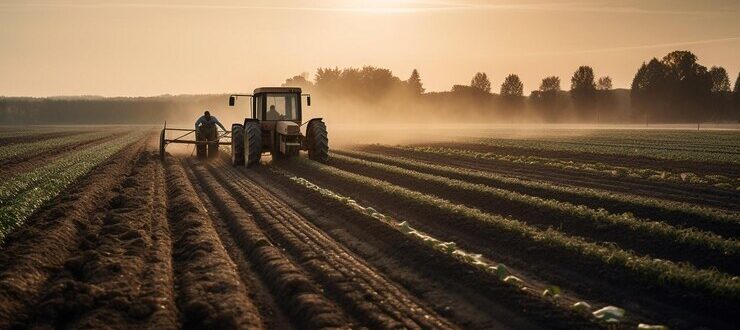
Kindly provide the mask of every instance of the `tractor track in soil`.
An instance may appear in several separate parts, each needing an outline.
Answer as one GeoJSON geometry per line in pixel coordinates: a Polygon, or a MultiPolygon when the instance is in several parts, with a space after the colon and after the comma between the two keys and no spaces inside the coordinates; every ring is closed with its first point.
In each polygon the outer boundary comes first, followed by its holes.
{"type": "Polygon", "coordinates": [[[288,171],[305,178],[318,185],[357,200],[365,205],[369,205],[395,218],[408,221],[411,226],[422,230],[444,241],[456,241],[461,248],[480,253],[493,260],[497,260],[522,272],[528,277],[544,282],[556,283],[566,290],[582,296],[605,301],[621,306],[650,320],[667,323],[680,328],[701,325],[712,327],[728,327],[733,321],[729,318],[738,307],[738,303],[662,287],[635,278],[609,265],[584,259],[559,250],[535,248],[525,244],[520,239],[488,229],[479,222],[460,216],[441,215],[430,209],[408,201],[402,200],[368,187],[359,191],[355,184],[331,175],[314,172],[298,164],[285,164],[288,171]]]}
{"type": "MultiPolygon", "coordinates": [[[[325,298],[358,324],[375,328],[392,328],[396,327],[415,328],[454,328],[454,325],[438,315],[396,284],[388,280],[366,263],[356,257],[328,236],[310,224],[309,221],[290,208],[287,204],[257,185],[245,183],[244,180],[230,181],[224,178],[222,171],[234,170],[228,167],[217,169],[193,165],[192,169],[199,182],[209,196],[216,199],[219,210],[229,222],[240,222],[242,226],[251,227],[247,234],[266,244],[270,241],[284,251],[282,255],[276,255],[292,265],[310,281],[305,286],[313,284],[325,298]]],[[[247,240],[243,236],[237,235],[237,240],[247,240]]],[[[322,313],[309,313],[311,317],[322,313]]],[[[346,324],[346,320],[338,320],[342,324],[346,324]]],[[[284,291],[278,296],[286,295],[284,291]]]]}
{"type": "Polygon", "coordinates": [[[544,166],[529,165],[525,166],[508,162],[484,159],[469,160],[465,158],[401,150],[380,146],[358,146],[357,150],[385,155],[393,157],[404,157],[419,161],[439,164],[449,166],[454,166],[495,173],[518,178],[567,185],[586,187],[670,200],[726,209],[735,211],[739,206],[740,192],[722,190],[688,184],[678,184],[667,182],[658,182],[634,179],[626,177],[611,178],[601,175],[564,169],[554,169],[544,166]]]}
{"type": "Polygon", "coordinates": [[[443,198],[452,202],[474,207],[487,212],[504,216],[510,216],[541,229],[555,228],[570,235],[580,236],[595,242],[613,242],[623,249],[630,249],[639,253],[679,262],[689,262],[701,268],[715,267],[733,274],[740,274],[740,255],[726,255],[724,251],[702,246],[694,246],[665,239],[657,239],[653,233],[632,230],[621,226],[598,222],[588,219],[577,219],[570,215],[541,210],[523,202],[510,201],[473,191],[449,187],[445,185],[403,175],[390,173],[377,169],[332,158],[328,164],[339,169],[381,180],[413,190],[443,198]]]}
{"type": "Polygon", "coordinates": [[[54,159],[65,154],[79,150],[88,146],[92,146],[110,141],[130,133],[130,131],[124,131],[91,140],[65,145],[55,148],[32,154],[23,154],[0,161],[0,177],[5,177],[22,172],[29,171],[54,161],[54,159]]]}

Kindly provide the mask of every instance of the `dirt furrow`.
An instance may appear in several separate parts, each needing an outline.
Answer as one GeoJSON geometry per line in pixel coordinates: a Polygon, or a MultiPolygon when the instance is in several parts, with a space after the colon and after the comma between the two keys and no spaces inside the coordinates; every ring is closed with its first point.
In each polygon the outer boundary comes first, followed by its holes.
{"type": "Polygon", "coordinates": [[[671,290],[647,281],[643,281],[611,265],[578,257],[558,249],[548,249],[525,245],[520,238],[487,229],[478,222],[468,219],[461,215],[440,214],[420,204],[396,198],[369,186],[359,189],[354,183],[335,176],[315,172],[297,164],[288,164],[289,170],[319,185],[373,207],[395,218],[407,220],[412,227],[420,229],[444,241],[456,241],[461,248],[480,253],[492,260],[497,260],[524,272],[527,277],[544,282],[557,283],[566,290],[587,297],[594,297],[639,313],[647,318],[675,325],[701,325],[721,327],[728,325],[729,318],[737,303],[709,297],[693,295],[683,290],[671,290]]]}
{"type": "Polygon", "coordinates": [[[42,290],[50,277],[62,269],[64,262],[69,259],[78,248],[82,240],[81,233],[85,232],[89,226],[95,226],[93,219],[94,215],[105,210],[107,201],[112,195],[111,190],[118,185],[133,168],[136,157],[144,147],[146,140],[141,141],[125,148],[80,180],[67,194],[59,196],[29,219],[23,227],[8,235],[0,255],[0,318],[0,328],[8,328],[30,317],[29,307],[36,303],[42,290]]]}
{"type": "Polygon", "coordinates": [[[211,168],[211,174],[234,195],[237,201],[253,210],[254,218],[262,228],[274,241],[290,251],[291,256],[295,258],[327,292],[338,300],[354,316],[363,323],[373,327],[387,328],[400,326],[410,328],[449,327],[453,326],[419,304],[407,293],[381,276],[374,270],[356,258],[314,227],[308,224],[307,220],[293,211],[285,204],[266,191],[233,172],[233,168],[221,166],[217,169],[211,168]],[[232,177],[226,178],[225,173],[231,173],[232,177]]]}
{"type": "Polygon", "coordinates": [[[173,298],[173,280],[171,264],[171,245],[165,212],[166,208],[162,169],[154,153],[145,152],[141,154],[133,172],[113,191],[115,195],[108,202],[108,207],[98,218],[101,224],[83,234],[84,239],[80,246],[80,253],[66,261],[64,270],[49,284],[42,300],[35,309],[36,313],[31,321],[34,326],[81,328],[101,328],[112,323],[127,328],[149,326],[165,329],[177,329],[177,314],[173,298]]]}
{"type": "Polygon", "coordinates": [[[309,328],[346,327],[355,323],[344,314],[338,306],[326,298],[320,288],[295,264],[286,257],[280,248],[276,247],[257,225],[252,217],[212,178],[203,178],[203,169],[201,168],[196,175],[198,186],[202,188],[219,212],[234,238],[248,257],[259,271],[264,281],[268,283],[273,294],[281,305],[300,327],[309,328]]]}
{"type": "Polygon", "coordinates": [[[211,221],[231,259],[235,264],[242,282],[250,289],[250,297],[255,303],[267,329],[298,329],[299,327],[285,312],[278,302],[279,299],[271,294],[268,283],[259,276],[259,272],[256,266],[250,262],[246,253],[242,249],[231,233],[229,228],[223,219],[224,217],[208,195],[198,182],[193,171],[188,167],[184,167],[189,179],[196,189],[201,201],[209,214],[211,221]]]}
{"type": "Polygon", "coordinates": [[[525,166],[508,162],[482,159],[468,160],[464,158],[400,150],[379,146],[364,146],[357,149],[364,151],[378,153],[388,156],[394,156],[410,158],[415,160],[468,168],[483,171],[489,171],[519,178],[569,185],[579,186],[620,192],[677,201],[723,208],[733,210],[738,208],[739,193],[720,190],[686,184],[677,184],[665,182],[651,182],[623,177],[611,178],[600,175],[583,172],[529,165],[525,166]]]}
{"type": "Polygon", "coordinates": [[[177,306],[180,312],[181,324],[183,328],[247,328],[254,329],[263,327],[258,310],[249,298],[247,290],[239,278],[234,264],[229,257],[209,219],[203,206],[199,201],[182,167],[174,160],[168,159],[166,165],[167,213],[172,235],[173,249],[173,264],[175,280],[177,306]]]}
{"type": "Polygon", "coordinates": [[[459,260],[430,248],[419,241],[410,239],[399,231],[364,213],[359,212],[337,201],[323,197],[320,193],[296,184],[286,176],[273,174],[269,169],[250,169],[241,173],[288,204],[295,210],[348,249],[360,256],[376,269],[382,271],[385,276],[398,283],[431,306],[440,314],[461,327],[479,329],[487,328],[506,329],[562,328],[567,329],[596,327],[582,316],[557,307],[545,300],[523,293],[521,289],[506,284],[489,274],[466,265],[459,260]]]}
{"type": "MultiPolygon", "coordinates": [[[[268,226],[268,231],[279,232],[286,237],[284,244],[292,246],[297,250],[304,250],[301,262],[313,261],[314,255],[323,250],[327,259],[327,266],[332,266],[346,278],[358,283],[361,290],[357,292],[349,292],[350,296],[364,295],[366,300],[368,294],[375,296],[382,301],[377,312],[386,313],[393,316],[407,327],[450,327],[441,317],[438,321],[433,314],[427,311],[405,292],[381,276],[375,270],[352,255],[332,239],[313,226],[304,218],[283,202],[267,191],[257,187],[254,182],[244,180],[243,176],[238,176],[232,169],[222,166],[221,170],[211,168],[214,175],[244,203],[249,203],[268,226]],[[227,173],[233,175],[225,179],[227,173]],[[242,199],[238,197],[247,197],[242,199]]],[[[335,280],[330,275],[320,270],[328,269],[319,263],[313,264],[309,267],[328,281],[335,280]]],[[[348,289],[339,287],[339,291],[344,291],[348,289]]]]}
{"type": "Polygon", "coordinates": [[[667,239],[671,237],[658,237],[653,233],[633,230],[625,225],[601,222],[588,218],[579,218],[571,214],[557,210],[539,209],[525,202],[500,198],[472,189],[453,188],[441,183],[389,172],[345,161],[340,158],[333,158],[329,164],[343,170],[357,173],[420,192],[437,196],[453,202],[471,206],[491,213],[513,217],[543,229],[552,227],[569,234],[584,237],[596,242],[612,242],[624,249],[630,249],[640,253],[678,262],[689,262],[701,268],[715,267],[733,274],[740,274],[740,256],[720,249],[667,239]]]}

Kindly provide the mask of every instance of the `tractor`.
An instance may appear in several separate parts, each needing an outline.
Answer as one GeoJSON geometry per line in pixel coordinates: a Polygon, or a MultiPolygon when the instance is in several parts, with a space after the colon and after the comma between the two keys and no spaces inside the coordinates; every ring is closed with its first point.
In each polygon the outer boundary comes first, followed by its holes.
{"type": "Polygon", "coordinates": [[[251,118],[246,118],[242,124],[233,124],[231,134],[231,151],[232,165],[237,166],[243,165],[249,167],[259,164],[262,153],[266,151],[270,152],[274,160],[298,156],[301,150],[307,150],[309,159],[321,162],[327,162],[329,149],[327,127],[321,118],[314,118],[302,123],[302,97],[306,96],[307,106],[311,106],[311,99],[309,94],[302,94],[301,88],[289,87],[265,87],[255,89],[253,94],[234,94],[229,97],[229,106],[234,106],[238,97],[249,97],[251,102],[251,118]],[[301,133],[301,126],[305,126],[305,134],[301,133]]]}
{"type": "Polygon", "coordinates": [[[166,122],[161,132],[159,150],[160,156],[164,161],[166,145],[173,143],[195,144],[200,158],[206,158],[206,149],[209,156],[217,156],[217,148],[221,145],[231,145],[231,165],[251,167],[259,164],[263,152],[270,152],[274,161],[278,160],[298,156],[301,150],[307,150],[309,159],[321,162],[327,162],[329,149],[327,127],[321,118],[314,118],[302,123],[302,97],[306,96],[306,105],[311,106],[311,99],[309,94],[302,94],[301,88],[289,87],[262,87],[254,90],[253,94],[232,94],[229,98],[229,106],[235,106],[238,97],[250,97],[251,118],[246,118],[243,123],[236,123],[232,125],[230,132],[225,132],[212,141],[202,139],[195,130],[187,129],[167,128],[166,122]],[[166,131],[182,131],[186,133],[174,139],[166,139],[166,131]],[[182,140],[194,132],[197,140],[182,140]],[[226,142],[219,139],[230,137],[231,142],[226,142]],[[305,134],[301,134],[301,127],[305,127],[305,134]]]}

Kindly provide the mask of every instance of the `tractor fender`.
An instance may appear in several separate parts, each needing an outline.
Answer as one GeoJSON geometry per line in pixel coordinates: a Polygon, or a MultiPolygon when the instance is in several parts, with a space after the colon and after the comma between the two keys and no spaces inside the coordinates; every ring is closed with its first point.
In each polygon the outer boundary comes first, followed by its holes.
{"type": "Polygon", "coordinates": [[[324,119],[322,118],[313,118],[306,122],[304,125],[306,128],[306,133],[305,135],[307,136],[311,126],[313,123],[322,121],[324,119]]]}
{"type": "Polygon", "coordinates": [[[259,119],[253,118],[245,118],[243,125],[244,126],[246,127],[248,122],[255,122],[259,123],[259,119]]]}

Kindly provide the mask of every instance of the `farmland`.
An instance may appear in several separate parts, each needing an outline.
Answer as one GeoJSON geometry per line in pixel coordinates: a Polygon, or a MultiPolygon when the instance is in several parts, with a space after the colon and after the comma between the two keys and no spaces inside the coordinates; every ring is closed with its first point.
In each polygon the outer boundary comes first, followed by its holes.
{"type": "Polygon", "coordinates": [[[277,329],[338,327],[399,328],[661,328],[733,328],[740,302],[740,135],[737,131],[619,130],[554,129],[526,132],[502,129],[451,136],[444,141],[391,144],[362,143],[333,145],[326,165],[302,158],[272,162],[268,155],[257,168],[232,167],[227,153],[209,161],[197,160],[187,152],[172,151],[162,163],[156,151],[158,131],[144,127],[58,127],[3,128],[0,135],[0,288],[0,329],[19,327],[83,328],[108,326],[166,328],[264,328],[277,329]]]}

